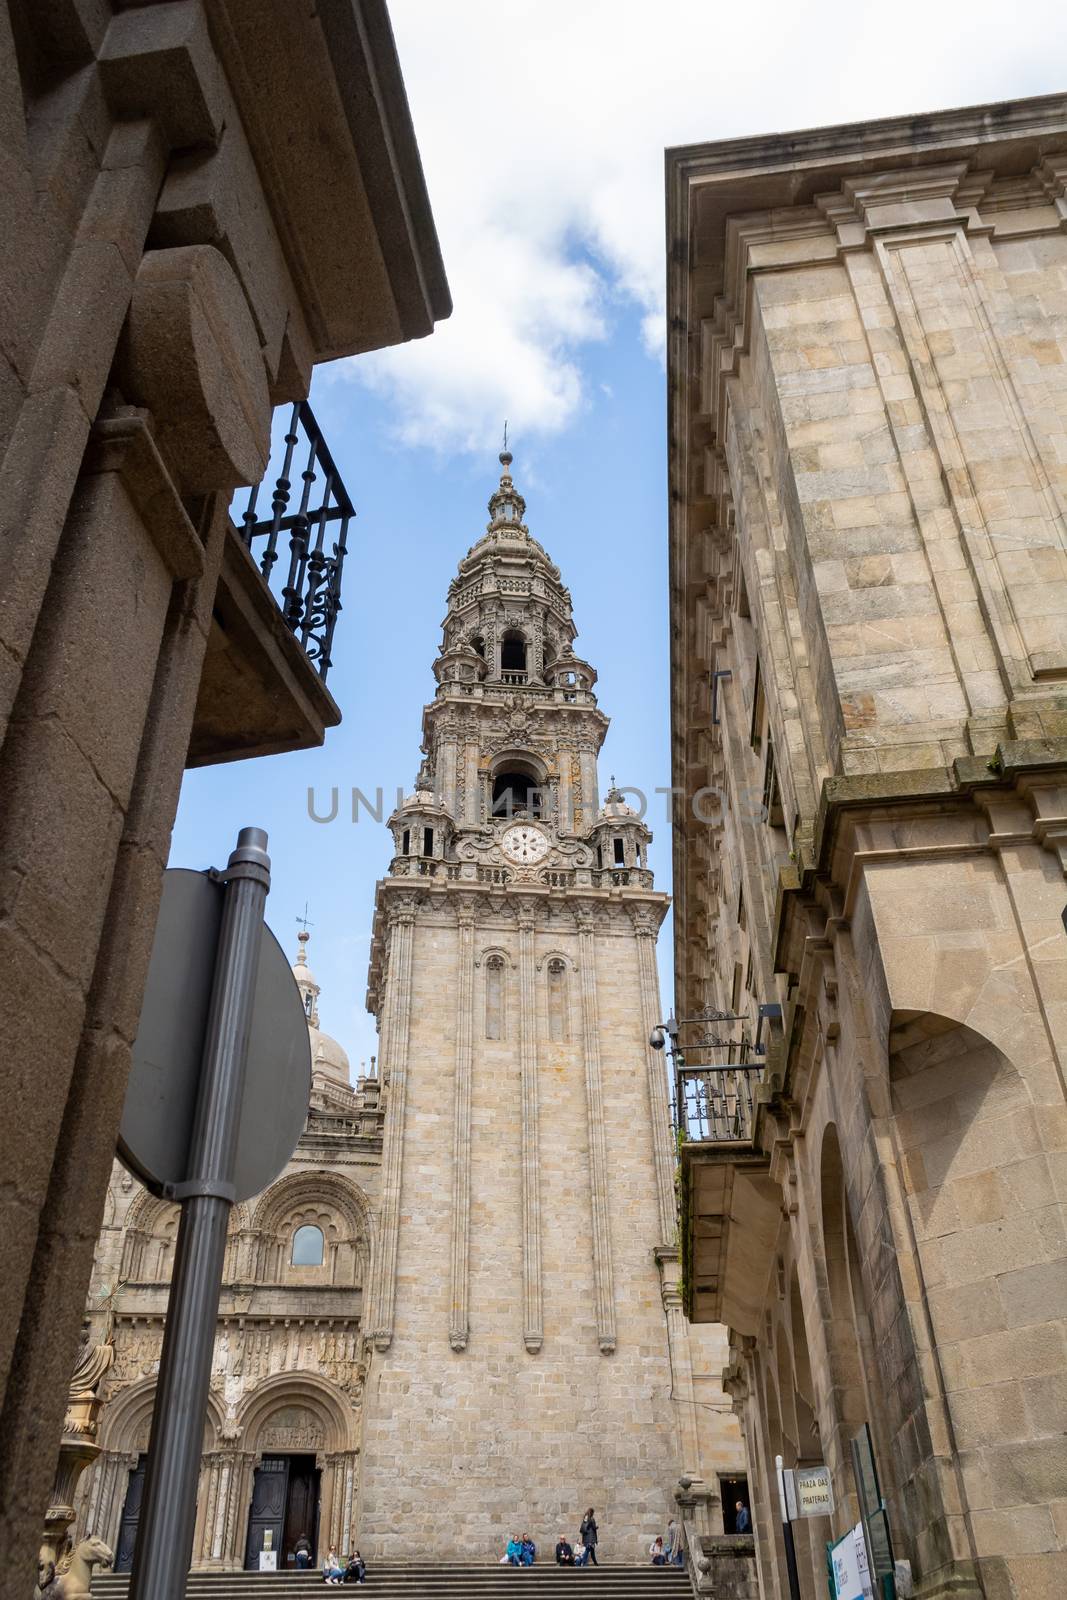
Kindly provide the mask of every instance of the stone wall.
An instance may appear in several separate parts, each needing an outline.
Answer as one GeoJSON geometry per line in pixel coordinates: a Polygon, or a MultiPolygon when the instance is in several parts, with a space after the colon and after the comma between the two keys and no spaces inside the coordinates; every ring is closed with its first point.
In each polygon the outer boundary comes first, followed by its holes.
{"type": "Polygon", "coordinates": [[[684,817],[676,840],[678,1013],[709,1003],[739,1012],[766,1043],[754,1108],[733,1148],[701,1136],[684,1152],[693,1313],[731,1323],[729,1387],[743,1421],[755,1488],[756,1552],[765,1593],[787,1592],[774,1500],[774,1461],[826,1460],[835,1479],[835,1518],[797,1530],[803,1594],[825,1592],[823,1542],[857,1520],[849,1442],[870,1425],[896,1545],[924,1595],[972,1594],[1014,1600],[1058,1593],[1067,1577],[1061,1434],[1067,1364],[1062,1283],[1067,1246],[1057,1172],[1064,1148],[1063,996],[1067,962],[1061,915],[1067,895],[1067,607],[1067,249],[1064,244],[1067,107],[1057,98],[798,136],[677,152],[671,159],[672,300],[689,324],[671,351],[675,783],[716,790],[706,826],[684,817]],[[715,716],[702,685],[719,673],[715,716]]]}
{"type": "MultiPolygon", "coordinates": [[[[380,1330],[368,1382],[360,1530],[364,1548],[380,1560],[430,1554],[456,1560],[498,1557],[510,1533],[527,1531],[545,1548],[563,1531],[574,1537],[586,1506],[596,1506],[605,1559],[638,1562],[673,1510],[671,1490],[683,1466],[708,1472],[744,1470],[731,1417],[693,1406],[685,1325],[669,1354],[667,1308],[677,1284],[655,1255],[663,1240],[649,1096],[643,972],[632,922],[623,907],[590,906],[584,935],[570,905],[555,896],[535,902],[531,990],[524,999],[515,899],[496,895],[480,906],[466,958],[447,902],[425,905],[414,917],[393,1324],[380,1330]],[[450,1286],[458,1215],[453,1205],[457,1008],[467,1002],[457,963],[471,960],[469,1145],[468,1328],[464,1342],[456,1337],[450,1286]],[[537,1056],[536,1225],[524,1228],[524,1118],[519,1041],[528,1025],[537,1056]],[[502,1037],[486,1039],[486,961],[500,953],[505,965],[502,1037]],[[564,1039],[550,1039],[546,980],[551,957],[565,964],[564,1039]],[[590,1074],[599,1072],[604,1168],[591,1153],[590,1074]],[[604,1203],[607,1249],[594,1248],[594,1209],[604,1203]],[[540,1338],[530,1328],[530,1305],[541,1307],[540,1338]]],[[[387,1079],[397,1062],[383,1033],[382,1062],[387,1079]]]]}

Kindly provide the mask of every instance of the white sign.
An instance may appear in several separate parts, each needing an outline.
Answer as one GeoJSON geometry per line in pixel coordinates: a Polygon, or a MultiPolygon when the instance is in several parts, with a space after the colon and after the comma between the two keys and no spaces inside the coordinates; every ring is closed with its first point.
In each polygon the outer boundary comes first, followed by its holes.
{"type": "Polygon", "coordinates": [[[830,1516],[835,1508],[830,1470],[825,1466],[796,1468],[793,1473],[795,1488],[796,1511],[791,1513],[800,1517],[830,1516]]]}
{"type": "Polygon", "coordinates": [[[864,1600],[874,1600],[874,1586],[870,1571],[863,1525],[861,1521],[855,1527],[852,1534],[856,1551],[856,1559],[864,1600]]]}
{"type": "Polygon", "coordinates": [[[851,1531],[833,1546],[830,1553],[833,1572],[836,1600],[864,1600],[864,1592],[857,1560],[854,1533],[851,1531]]]}
{"type": "Polygon", "coordinates": [[[833,1546],[830,1552],[834,1581],[836,1600],[874,1600],[874,1591],[870,1574],[862,1523],[860,1523],[833,1546]]]}
{"type": "Polygon", "coordinates": [[[259,1571],[277,1571],[277,1550],[262,1549],[259,1554],[259,1571]]]}

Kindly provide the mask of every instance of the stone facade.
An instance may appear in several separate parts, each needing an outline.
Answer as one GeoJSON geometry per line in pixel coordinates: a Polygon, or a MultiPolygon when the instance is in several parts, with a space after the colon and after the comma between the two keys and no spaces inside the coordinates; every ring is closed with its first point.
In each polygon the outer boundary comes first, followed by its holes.
{"type": "MultiPolygon", "coordinates": [[[[312,1048],[312,1098],[307,1127],[286,1169],[264,1194],[234,1209],[224,1270],[201,1473],[193,1557],[193,1570],[229,1570],[257,1564],[264,1527],[270,1527],[281,1570],[291,1569],[295,1537],[305,1531],[320,1555],[352,1544],[360,1471],[359,1443],[366,1371],[362,1329],[363,1298],[374,1257],[384,1109],[374,1068],[352,1088],[344,1050],[318,1027],[318,987],[306,963],[303,936],[294,974],[307,1004],[312,1048]],[[295,1459],[304,1475],[280,1495],[275,1519],[264,1516],[250,1526],[258,1476],[291,1470],[295,1459]],[[292,1502],[307,1480],[304,1506],[292,1502]],[[294,1525],[306,1512],[306,1528],[294,1525]]],[[[101,1390],[105,1403],[98,1433],[102,1453],[80,1485],[78,1532],[104,1538],[122,1571],[131,1563],[178,1222],[178,1207],[152,1197],[117,1163],[109,1187],[87,1306],[88,1332],[95,1343],[110,1335],[116,1353],[101,1390]]]]}
{"type": "Polygon", "coordinates": [[[396,853],[377,891],[368,1003],[380,1021],[382,1088],[387,1097],[378,1257],[365,1324],[371,1340],[359,1512],[362,1549],[375,1558],[494,1559],[515,1530],[550,1548],[561,1529],[574,1536],[586,1506],[596,1506],[605,1556],[639,1562],[672,1513],[679,1475],[692,1479],[688,1501],[700,1531],[722,1530],[718,1475],[744,1472],[742,1444],[714,1371],[724,1348],[682,1319],[675,1239],[674,1155],[663,1061],[647,1043],[660,1014],[654,944],[667,905],[647,866],[648,831],[615,790],[599,800],[596,759],[608,724],[594,697],[595,670],[575,655],[570,596],[549,556],[527,531],[507,452],[486,535],[468,552],[450,589],[434,699],[423,715],[423,765],[414,793],[389,820],[396,853]]]}
{"type": "Polygon", "coordinates": [[[673,741],[678,804],[675,921],[679,1017],[711,1007],[732,1017],[733,1051],[689,1050],[679,1079],[690,1140],[683,1149],[682,1224],[687,1312],[731,1328],[728,1381],[749,1445],[762,1593],[787,1594],[773,1460],[828,1462],[837,1494],[834,1520],[803,1523],[797,1535],[804,1597],[825,1594],[824,1543],[858,1518],[849,1442],[870,1424],[897,1557],[910,1561],[918,1595],[1050,1600],[1067,1590],[1067,1245],[1064,1222],[1067,792],[1067,104],[1063,97],[668,152],[673,741]]]}
{"type": "Polygon", "coordinates": [[[4,145],[0,401],[0,956],[7,979],[1,1000],[0,1254],[4,1291],[0,1322],[0,1593],[22,1594],[33,1571],[123,1099],[183,766],[317,744],[340,714],[226,515],[233,488],[258,481],[266,465],[273,405],[304,400],[314,362],[426,335],[450,304],[384,0],[342,0],[325,8],[236,0],[4,0],[0,7],[0,84],[4,145]]]}

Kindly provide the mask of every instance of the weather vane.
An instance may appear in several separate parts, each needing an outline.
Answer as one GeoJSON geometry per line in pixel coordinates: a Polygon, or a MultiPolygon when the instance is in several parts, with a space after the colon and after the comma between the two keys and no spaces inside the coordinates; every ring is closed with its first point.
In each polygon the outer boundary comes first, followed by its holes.
{"type": "Polygon", "coordinates": [[[508,422],[505,418],[503,441],[503,449],[506,454],[508,447],[508,422]]]}
{"type": "Polygon", "coordinates": [[[303,916],[298,916],[295,920],[303,927],[305,934],[309,927],[315,925],[309,922],[307,914],[308,910],[308,903],[306,900],[303,916]]]}

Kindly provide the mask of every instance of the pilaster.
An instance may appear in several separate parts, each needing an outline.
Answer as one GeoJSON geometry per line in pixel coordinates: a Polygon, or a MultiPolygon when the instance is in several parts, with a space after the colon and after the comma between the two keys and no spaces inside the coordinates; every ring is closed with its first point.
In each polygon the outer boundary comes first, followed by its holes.
{"type": "Polygon", "coordinates": [[[543,1341],[543,1310],[536,1029],[537,1025],[534,967],[534,937],[537,901],[522,898],[518,905],[520,1005],[519,1009],[522,1115],[523,1335],[526,1348],[531,1354],[539,1351],[543,1341]]]}
{"type": "Polygon", "coordinates": [[[616,1328],[613,1263],[610,1227],[607,1159],[603,1120],[603,1095],[599,1038],[600,1034],[596,981],[595,935],[592,908],[586,905],[578,905],[575,912],[579,937],[583,1041],[586,1083],[592,1224],[598,1343],[603,1354],[613,1353],[616,1346],[616,1328]]]}
{"type": "Polygon", "coordinates": [[[655,959],[655,947],[659,918],[647,906],[629,906],[637,946],[649,1105],[649,1124],[653,1150],[663,1244],[673,1244],[678,1230],[674,1185],[675,1159],[665,1081],[666,1066],[661,1053],[653,1050],[648,1041],[660,1020],[658,978],[655,959]]]}
{"type": "Polygon", "coordinates": [[[385,1023],[382,1033],[383,1077],[388,1075],[390,1103],[384,1131],[380,1250],[371,1324],[373,1343],[380,1352],[388,1348],[393,1338],[399,1217],[401,1190],[411,1005],[412,956],[415,918],[414,896],[404,895],[390,913],[392,947],[385,1023]]]}
{"type": "Polygon", "coordinates": [[[474,944],[475,900],[465,895],[460,902],[458,914],[459,943],[457,995],[455,1080],[454,1084],[451,1270],[451,1302],[449,1340],[452,1350],[459,1351],[466,1349],[469,1333],[469,1244],[470,1220],[471,1106],[474,944]]]}

